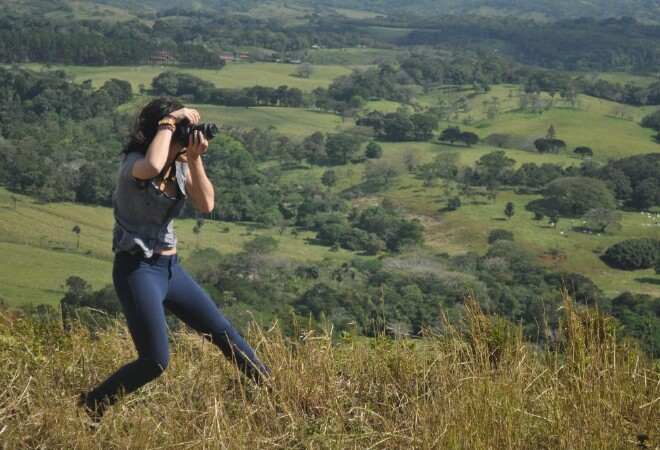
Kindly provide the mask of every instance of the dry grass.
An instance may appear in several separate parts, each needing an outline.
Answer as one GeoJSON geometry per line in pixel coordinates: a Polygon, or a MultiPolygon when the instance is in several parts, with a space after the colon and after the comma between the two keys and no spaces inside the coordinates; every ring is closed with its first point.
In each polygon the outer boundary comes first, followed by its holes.
{"type": "Polygon", "coordinates": [[[345,336],[334,344],[329,333],[300,332],[298,340],[284,338],[276,327],[267,331],[252,330],[248,337],[274,371],[272,390],[251,387],[221,356],[218,350],[198,335],[185,331],[172,334],[172,361],[164,375],[114,405],[95,432],[89,431],[73,400],[77,391],[92,386],[135,355],[126,327],[121,322],[95,337],[79,326],[67,335],[57,323],[40,323],[22,318],[7,310],[0,310],[0,447],[9,449],[214,448],[240,449],[245,448],[332,448],[609,449],[638,448],[638,434],[648,435],[647,448],[660,447],[660,372],[634,346],[617,340],[610,320],[595,313],[576,310],[567,298],[563,308],[563,322],[556,336],[556,347],[539,349],[522,340],[519,328],[482,314],[473,302],[466,302],[464,325],[419,340],[365,339],[345,336]]]}

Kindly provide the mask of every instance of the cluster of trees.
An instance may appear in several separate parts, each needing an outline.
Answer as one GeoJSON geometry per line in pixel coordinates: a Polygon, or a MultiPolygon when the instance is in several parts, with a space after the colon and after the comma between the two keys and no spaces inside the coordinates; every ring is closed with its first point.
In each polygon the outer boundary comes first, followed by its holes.
{"type": "Polygon", "coordinates": [[[655,153],[640,155],[609,161],[606,165],[599,167],[590,163],[579,166],[562,166],[550,163],[524,163],[514,170],[515,160],[506,156],[502,149],[482,156],[473,167],[468,167],[461,170],[453,163],[441,158],[435,163],[446,166],[443,171],[429,171],[427,175],[456,180],[469,185],[492,186],[506,185],[511,186],[523,186],[540,190],[545,196],[544,213],[555,211],[562,215],[573,217],[579,216],[594,208],[615,209],[619,203],[636,210],[646,210],[660,205],[660,154],[655,153]]]}
{"type": "Polygon", "coordinates": [[[261,19],[227,10],[196,9],[179,7],[162,10],[153,26],[154,37],[165,39],[170,39],[176,42],[185,42],[203,39],[206,44],[214,48],[241,47],[252,47],[269,49],[279,53],[302,51],[318,45],[328,48],[338,48],[353,47],[357,45],[376,46],[379,42],[360,26],[351,25],[334,17],[311,16],[306,23],[293,25],[270,19],[261,19]]]}
{"type": "Polygon", "coordinates": [[[470,147],[478,143],[480,139],[476,133],[470,132],[462,132],[459,127],[450,127],[444,130],[439,137],[440,142],[449,142],[452,144],[456,142],[461,142],[470,147]]]}
{"type": "Polygon", "coordinates": [[[152,28],[137,20],[122,22],[100,21],[58,21],[45,18],[39,14],[22,16],[6,15],[0,18],[0,62],[10,63],[25,62],[34,62],[89,65],[133,65],[137,63],[146,63],[157,51],[166,49],[180,64],[186,64],[198,67],[221,67],[225,64],[218,53],[195,41],[189,32],[180,40],[176,40],[164,30],[160,30],[156,25],[152,28]]]}
{"type": "Polygon", "coordinates": [[[223,67],[224,61],[220,56],[222,51],[246,46],[264,49],[263,58],[272,58],[271,53],[301,52],[316,44],[328,48],[351,47],[357,45],[381,45],[359,26],[353,26],[331,17],[312,17],[307,23],[295,26],[288,26],[276,20],[264,20],[227,10],[217,11],[205,9],[171,8],[160,12],[150,26],[138,19],[123,21],[81,19],[77,21],[73,16],[60,19],[53,17],[47,18],[41,9],[37,14],[27,11],[13,11],[0,18],[0,62],[32,62],[103,65],[107,64],[132,65],[139,63],[147,63],[156,52],[166,50],[178,63],[200,67],[223,67]]]}
{"type": "Polygon", "coordinates": [[[639,210],[646,210],[660,205],[660,153],[650,153],[610,161],[603,167],[587,174],[602,179],[614,194],[616,198],[627,206],[639,210]]]}
{"type": "Polygon", "coordinates": [[[660,62],[660,49],[657,38],[660,34],[660,27],[656,25],[647,25],[630,18],[598,20],[587,18],[545,23],[538,23],[512,17],[488,17],[479,15],[462,17],[450,16],[435,17],[406,23],[413,30],[393,41],[400,45],[435,45],[453,49],[464,47],[466,42],[478,48],[486,48],[494,41],[499,41],[508,53],[522,63],[563,70],[627,70],[654,71],[660,62]]]}
{"type": "Polygon", "coordinates": [[[265,106],[300,107],[305,105],[304,93],[299,88],[293,88],[283,85],[276,88],[260,86],[256,86],[239,89],[216,88],[214,84],[193,75],[171,71],[166,71],[155,77],[152,81],[152,93],[156,95],[177,96],[193,102],[215,104],[219,105],[247,107],[265,106]]]}
{"type": "Polygon", "coordinates": [[[119,80],[110,80],[97,90],[93,89],[90,82],[75,84],[61,70],[42,73],[16,68],[0,69],[0,168],[0,183],[15,191],[33,196],[46,201],[78,201],[106,205],[110,205],[114,180],[107,175],[115,171],[122,139],[127,133],[129,118],[114,112],[117,106],[129,100],[132,95],[130,83],[119,80]]]}
{"type": "Polygon", "coordinates": [[[650,128],[658,132],[656,139],[657,142],[660,143],[660,110],[648,115],[643,118],[641,123],[642,127],[650,128]]]}
{"type": "Polygon", "coordinates": [[[588,95],[613,101],[620,103],[638,106],[653,105],[660,105],[660,82],[653,83],[647,86],[641,86],[628,83],[624,85],[620,83],[599,79],[591,81],[579,77],[576,81],[579,90],[588,95]]]}
{"type": "MultiPolygon", "coordinates": [[[[361,7],[368,11],[377,11],[388,15],[388,19],[395,24],[404,23],[410,17],[426,18],[449,14],[462,15],[482,15],[484,9],[488,8],[490,14],[495,17],[542,17],[552,20],[562,20],[589,17],[604,19],[615,17],[632,17],[649,22],[658,22],[660,18],[660,5],[642,0],[621,0],[614,2],[607,0],[598,0],[587,2],[576,2],[569,0],[537,0],[530,2],[515,0],[499,0],[495,1],[487,0],[417,0],[403,3],[398,0],[366,0],[361,3],[361,7]]],[[[350,8],[355,6],[352,0],[313,0],[313,4],[350,8]]]]}
{"type": "Polygon", "coordinates": [[[438,127],[439,120],[434,114],[428,113],[415,113],[411,114],[405,110],[400,110],[396,112],[384,113],[377,111],[372,111],[357,120],[356,125],[372,127],[377,136],[383,140],[396,142],[403,141],[426,141],[432,138],[434,130],[438,127]]]}
{"type": "Polygon", "coordinates": [[[420,222],[416,220],[408,220],[402,217],[395,210],[378,206],[368,208],[359,212],[354,212],[347,217],[341,214],[332,214],[322,213],[314,215],[307,220],[313,220],[314,228],[318,231],[317,240],[324,245],[339,247],[354,251],[362,251],[367,254],[374,255],[386,249],[392,252],[397,252],[408,246],[414,246],[423,243],[423,228],[420,222]]]}

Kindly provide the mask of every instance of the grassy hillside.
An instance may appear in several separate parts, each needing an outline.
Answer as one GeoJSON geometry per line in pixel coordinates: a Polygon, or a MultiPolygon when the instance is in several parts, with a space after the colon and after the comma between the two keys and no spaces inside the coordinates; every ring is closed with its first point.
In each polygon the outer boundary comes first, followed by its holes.
{"type": "MultiPolygon", "coordinates": [[[[10,257],[0,259],[0,296],[11,304],[32,303],[46,303],[53,304],[58,301],[66,290],[63,285],[68,276],[76,275],[90,282],[95,289],[111,283],[113,214],[110,208],[88,206],[70,203],[40,204],[31,198],[9,192],[0,187],[0,251],[10,257]],[[80,248],[76,248],[77,243],[76,236],[71,230],[77,224],[80,228],[80,248]],[[15,210],[12,196],[17,199],[15,210]]],[[[288,231],[281,235],[277,229],[254,230],[247,225],[207,221],[198,237],[191,231],[196,222],[192,219],[175,219],[175,226],[179,241],[178,250],[186,267],[185,259],[197,246],[213,248],[224,254],[240,251],[243,243],[262,235],[272,236],[279,241],[278,253],[281,257],[301,261],[320,261],[326,258],[344,260],[352,254],[346,251],[330,252],[328,248],[309,244],[306,240],[311,237],[311,233],[304,233],[294,236],[288,231]]]]}
{"type": "Polygon", "coordinates": [[[64,333],[56,315],[52,322],[21,320],[0,308],[0,381],[4,394],[0,399],[2,443],[7,448],[75,448],[79,449],[148,448],[314,449],[319,448],[435,449],[440,448],[501,449],[611,449],[638,448],[639,436],[645,436],[646,448],[658,448],[660,432],[660,372],[643,354],[617,338],[608,319],[576,311],[565,301],[557,348],[539,349],[521,340],[520,330],[480,313],[473,303],[468,302],[462,332],[448,326],[441,336],[430,334],[423,340],[362,339],[346,335],[334,345],[330,334],[300,329],[296,340],[284,339],[276,326],[266,332],[253,329],[246,336],[273,372],[267,388],[256,388],[244,381],[214,346],[187,329],[171,332],[171,362],[161,377],[118,401],[106,414],[97,430],[91,431],[83,411],[75,407],[77,392],[90,389],[136,355],[123,319],[92,337],[86,329],[75,326],[70,333],[64,333]]]}
{"type": "MultiPolygon", "coordinates": [[[[570,106],[560,98],[555,99],[553,108],[541,113],[520,112],[520,88],[513,85],[496,85],[487,93],[476,93],[472,88],[454,89],[436,89],[426,94],[421,94],[416,98],[420,104],[427,107],[437,106],[443,102],[455,103],[461,98],[465,99],[467,106],[466,110],[457,113],[452,123],[443,125],[460,125],[477,133],[482,139],[493,133],[510,134],[533,150],[533,140],[545,136],[550,125],[554,125],[558,137],[566,142],[569,155],[576,146],[588,146],[593,149],[595,159],[602,161],[643,153],[660,152],[660,146],[654,140],[654,130],[640,128],[639,123],[643,117],[657,109],[656,107],[635,107],[579,94],[575,108],[570,106]],[[494,100],[498,102],[498,112],[494,118],[487,118],[487,109],[494,100]]],[[[375,109],[384,110],[392,109],[391,105],[376,105],[375,109]]],[[[549,101],[550,97],[545,94],[541,97],[549,101]]]]}

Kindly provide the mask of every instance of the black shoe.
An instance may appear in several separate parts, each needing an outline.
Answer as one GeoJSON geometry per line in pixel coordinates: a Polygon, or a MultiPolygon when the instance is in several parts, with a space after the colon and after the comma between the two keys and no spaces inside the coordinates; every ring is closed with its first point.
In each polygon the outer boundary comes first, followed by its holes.
{"type": "Polygon", "coordinates": [[[77,406],[82,407],[91,421],[89,424],[90,428],[95,430],[99,425],[104,413],[104,404],[96,402],[92,405],[88,397],[88,393],[82,392],[78,395],[77,406]]]}

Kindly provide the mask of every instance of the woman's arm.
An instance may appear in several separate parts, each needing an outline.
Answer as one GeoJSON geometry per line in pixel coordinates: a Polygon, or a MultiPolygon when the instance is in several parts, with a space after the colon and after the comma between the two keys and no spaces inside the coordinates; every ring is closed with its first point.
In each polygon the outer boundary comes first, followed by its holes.
{"type": "MultiPolygon", "coordinates": [[[[150,144],[144,157],[136,161],[133,165],[132,174],[135,178],[144,179],[149,179],[157,175],[161,172],[167,161],[173,132],[167,129],[159,129],[150,144]]],[[[200,118],[199,114],[195,109],[183,108],[168,114],[174,117],[177,123],[186,118],[193,124],[197,123],[200,118]]]]}
{"type": "Polygon", "coordinates": [[[187,149],[186,154],[189,169],[186,181],[186,191],[190,197],[194,205],[200,212],[207,213],[211,212],[214,207],[214,189],[212,184],[206,175],[201,156],[201,154],[205,153],[208,147],[208,142],[205,138],[202,133],[196,132],[190,138],[190,143],[187,149]]]}
{"type": "Polygon", "coordinates": [[[168,129],[159,129],[149,146],[144,158],[136,160],[132,168],[132,173],[133,177],[144,180],[149,179],[159,174],[166,163],[169,152],[170,145],[173,132],[168,129]]]}
{"type": "Polygon", "coordinates": [[[200,157],[188,158],[188,175],[186,181],[186,190],[192,201],[196,209],[203,213],[208,213],[212,211],[214,207],[214,189],[212,184],[206,175],[201,156],[200,157]]]}

